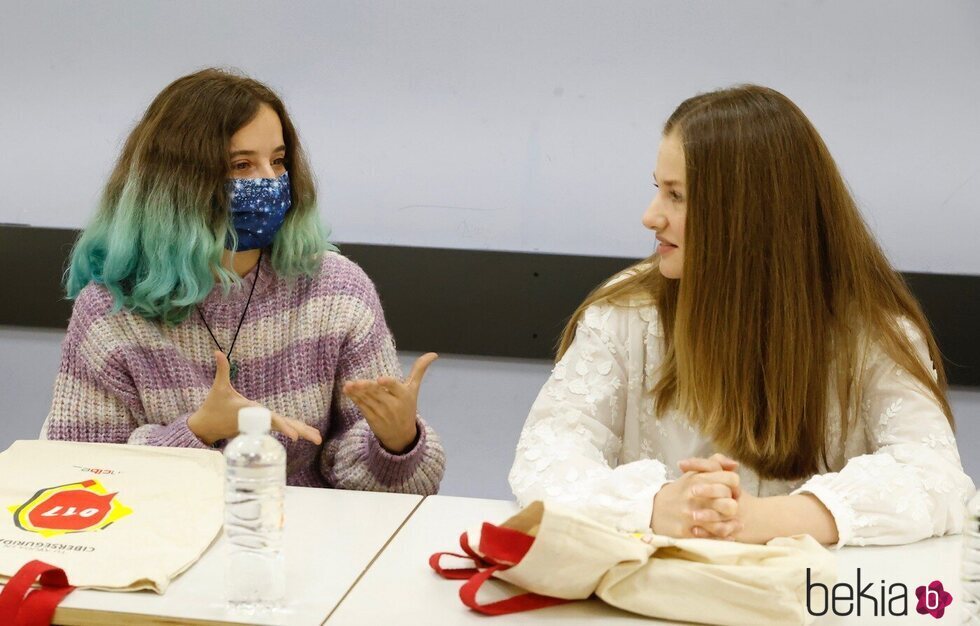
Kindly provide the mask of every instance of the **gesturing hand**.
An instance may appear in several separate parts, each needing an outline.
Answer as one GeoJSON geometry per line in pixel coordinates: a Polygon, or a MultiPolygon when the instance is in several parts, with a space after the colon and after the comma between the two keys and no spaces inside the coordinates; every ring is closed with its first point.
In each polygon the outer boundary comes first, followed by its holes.
{"type": "Polygon", "coordinates": [[[739,476],[734,471],[737,467],[737,463],[721,455],[715,455],[708,459],[688,459],[680,463],[679,467],[684,473],[680,479],[664,486],[655,497],[652,522],[654,532],[676,537],[728,538],[741,529],[741,523],[736,517],[738,513],[738,499],[741,495],[739,487],[739,476]]]}
{"type": "Polygon", "coordinates": [[[374,434],[385,449],[393,453],[404,453],[413,443],[417,435],[417,403],[421,382],[428,368],[438,357],[435,353],[426,353],[416,360],[407,379],[403,382],[391,376],[382,376],[374,380],[357,380],[345,382],[341,390],[357,405],[374,434]]]}
{"type": "MultiPolygon", "coordinates": [[[[187,420],[188,428],[205,443],[210,445],[215,441],[232,437],[238,434],[238,412],[240,408],[261,405],[244,397],[232,386],[230,379],[230,366],[224,352],[214,351],[216,371],[213,383],[203,404],[187,420]]],[[[312,427],[297,420],[281,416],[272,412],[272,429],[283,433],[294,441],[302,438],[319,445],[322,441],[319,431],[312,427]]]]}

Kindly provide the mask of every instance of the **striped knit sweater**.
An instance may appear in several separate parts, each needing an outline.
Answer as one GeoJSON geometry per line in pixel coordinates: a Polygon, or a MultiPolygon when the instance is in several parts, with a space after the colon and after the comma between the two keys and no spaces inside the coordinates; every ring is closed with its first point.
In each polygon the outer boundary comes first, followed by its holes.
{"type": "MultiPolygon", "coordinates": [[[[419,439],[407,453],[395,456],[383,448],[354,403],[340,391],[344,381],[402,374],[374,285],[357,265],[337,253],[325,253],[318,275],[287,281],[274,274],[265,254],[258,270],[243,279],[244,284],[226,295],[217,286],[199,307],[223,349],[229,348],[253,282],[258,280],[232,355],[241,365],[234,387],[247,398],[319,429],[324,441],[321,446],[273,433],[287,449],[287,483],[291,485],[428,494],[436,493],[444,471],[445,455],[436,433],[419,418],[419,439]]],[[[64,344],[51,410],[42,429],[41,438],[186,447],[208,447],[187,428],[187,419],[203,402],[214,379],[213,342],[198,314],[171,328],[126,311],[113,312],[113,299],[105,287],[91,283],[78,294],[64,344]]]]}

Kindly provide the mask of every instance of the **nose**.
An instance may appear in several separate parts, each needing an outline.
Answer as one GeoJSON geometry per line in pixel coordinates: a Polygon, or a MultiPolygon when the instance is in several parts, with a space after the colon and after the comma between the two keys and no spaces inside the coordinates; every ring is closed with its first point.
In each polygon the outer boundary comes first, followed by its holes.
{"type": "Polygon", "coordinates": [[[257,170],[260,178],[277,178],[274,166],[273,167],[272,163],[266,162],[257,167],[257,170]]]}
{"type": "Polygon", "coordinates": [[[642,222],[645,227],[651,230],[660,231],[664,230],[667,225],[667,220],[666,216],[660,208],[659,193],[652,199],[642,217],[642,222]]]}

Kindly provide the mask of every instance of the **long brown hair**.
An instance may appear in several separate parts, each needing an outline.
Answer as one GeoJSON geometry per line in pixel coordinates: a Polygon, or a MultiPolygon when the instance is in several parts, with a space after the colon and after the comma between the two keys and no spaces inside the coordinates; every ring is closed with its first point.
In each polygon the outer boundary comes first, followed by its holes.
{"type": "Polygon", "coordinates": [[[658,415],[676,406],[720,448],[768,478],[795,479],[811,475],[827,464],[826,435],[832,401],[839,407],[843,437],[859,408],[858,393],[871,342],[877,342],[890,357],[931,392],[952,425],[952,412],[945,396],[946,378],[937,346],[920,307],[869,232],[824,142],[802,111],[785,96],[769,88],[747,85],[698,95],[683,102],[666,121],[663,134],[679,136],[684,149],[687,190],[683,279],[671,280],[661,276],[655,256],[634,267],[626,279],[596,289],[573,315],[559,344],[559,359],[572,342],[577,324],[587,306],[606,301],[622,304],[644,300],[656,305],[664,331],[664,359],[653,392],[658,415]],[[899,319],[904,317],[922,333],[938,377],[919,358],[899,319]]]}

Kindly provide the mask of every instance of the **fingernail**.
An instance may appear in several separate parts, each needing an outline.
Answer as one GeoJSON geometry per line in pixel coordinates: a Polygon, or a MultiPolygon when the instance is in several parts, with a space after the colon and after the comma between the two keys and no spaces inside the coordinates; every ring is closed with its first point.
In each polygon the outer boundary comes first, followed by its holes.
{"type": "Polygon", "coordinates": [[[699,521],[703,519],[704,516],[703,516],[702,512],[698,511],[694,511],[696,512],[693,512],[692,516],[695,521],[699,521]]]}
{"type": "Polygon", "coordinates": [[[701,493],[701,488],[696,486],[691,488],[691,494],[695,496],[699,496],[701,493]]]}

